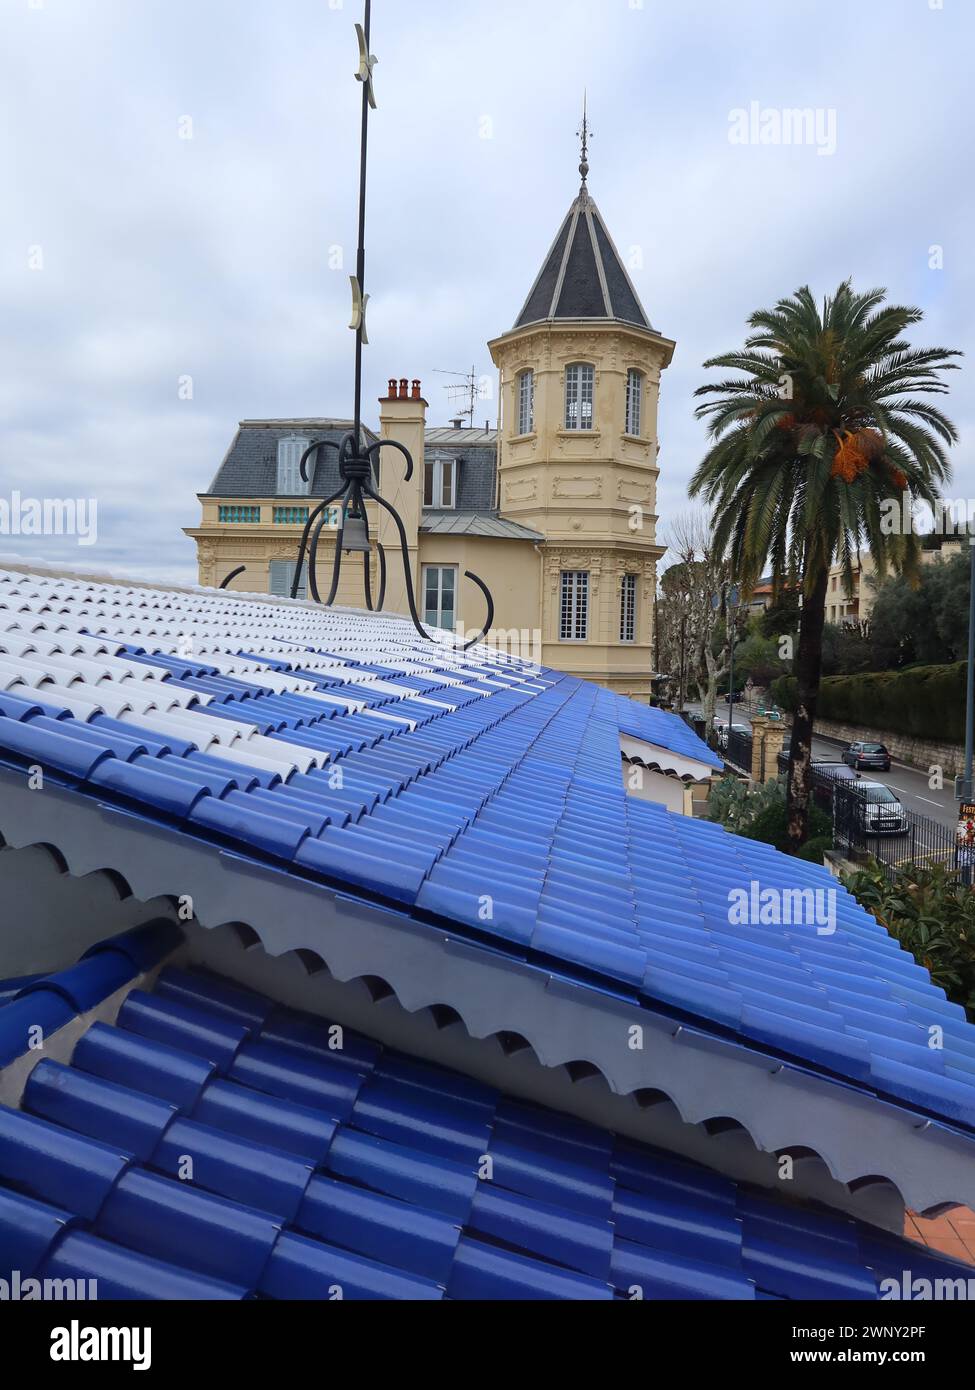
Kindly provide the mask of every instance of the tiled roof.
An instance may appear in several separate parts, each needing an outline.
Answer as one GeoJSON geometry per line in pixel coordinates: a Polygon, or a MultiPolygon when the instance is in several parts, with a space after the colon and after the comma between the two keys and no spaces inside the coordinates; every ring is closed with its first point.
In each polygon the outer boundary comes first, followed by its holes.
{"type": "Polygon", "coordinates": [[[584,188],[572,204],[515,325],[519,328],[539,321],[584,319],[617,320],[651,330],[650,322],[598,209],[584,188]]]}
{"type": "Polygon", "coordinates": [[[240,1299],[256,1293],[272,1299],[475,1299],[878,1299],[883,1279],[960,1277],[963,1266],[827,1210],[792,1204],[380,1045],[319,1018],[303,1016],[218,977],[167,965],[180,931],[161,922],[104,942],[74,967],[32,984],[0,1010],[0,1070],[26,1051],[28,1030],[44,1022],[48,1054],[59,1051],[59,1031],[108,997],[125,996],[114,1022],[91,1021],[71,1044],[70,1065],[45,1054],[24,1074],[19,1108],[0,1106],[0,1279],[96,1279],[99,1299],[240,1299]]]}
{"type": "Polygon", "coordinates": [[[823,869],[625,795],[620,738],[628,734],[709,762],[711,754],[681,721],[565,675],[492,654],[421,642],[403,620],[195,590],[167,591],[8,570],[0,574],[0,759],[20,771],[0,774],[0,832],[10,844],[52,843],[76,874],[103,868],[125,875],[138,899],[190,891],[203,925],[248,922],[272,951],[315,950],[342,979],[379,973],[409,1007],[441,1002],[455,1009],[475,1036],[506,1028],[522,1033],[549,1066],[584,1057],[621,1095],[650,1087],[671,1096],[686,1119],[732,1116],[767,1150],[800,1143],[822,1154],[843,1182],[883,1173],[920,1212],[946,1201],[973,1202],[971,1132],[975,1125],[975,1030],[927,974],[823,869]],[[835,893],[835,931],[731,919],[730,894],[835,893]],[[44,796],[27,790],[24,766],[45,768],[44,796]],[[622,1042],[630,1019],[647,1031],[645,1051],[622,1042]]]}
{"type": "Polygon", "coordinates": [[[927,1218],[914,1213],[906,1213],[905,1234],[911,1240],[919,1241],[932,1249],[971,1266],[975,1264],[975,1212],[968,1208],[957,1208],[937,1217],[927,1218]]]}
{"type": "Polygon", "coordinates": [[[674,753],[704,762],[720,771],[724,765],[683,719],[655,707],[640,705],[632,701],[626,701],[622,706],[619,718],[620,732],[674,753]]]}

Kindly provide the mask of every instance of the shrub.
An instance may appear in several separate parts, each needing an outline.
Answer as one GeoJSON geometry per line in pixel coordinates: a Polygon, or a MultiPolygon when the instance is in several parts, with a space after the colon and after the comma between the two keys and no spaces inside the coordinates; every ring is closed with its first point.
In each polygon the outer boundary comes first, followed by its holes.
{"type": "MultiPolygon", "coordinates": [[[[744,837],[768,843],[783,852],[788,852],[789,844],[784,790],[781,800],[764,808],[740,832],[744,837]]],[[[809,832],[811,840],[827,839],[829,848],[832,844],[831,821],[818,806],[810,806],[809,832]]]]}
{"type": "MultiPolygon", "coordinates": [[[[883,732],[939,741],[962,742],[964,737],[965,691],[965,665],[960,663],[946,666],[918,666],[898,671],[827,677],[822,682],[817,714],[824,719],[866,727],[883,732]]],[[[773,684],[773,697],[783,710],[791,712],[795,710],[797,685],[794,677],[782,677],[773,684]]]]}
{"type": "Polygon", "coordinates": [[[825,853],[833,847],[833,834],[822,834],[808,840],[799,853],[798,858],[822,865],[825,861],[825,853]]]}
{"type": "Polygon", "coordinates": [[[736,831],[744,814],[748,799],[747,784],[739,778],[729,774],[713,782],[708,801],[708,818],[723,825],[727,829],[736,831]]]}
{"type": "Polygon", "coordinates": [[[971,1018],[975,1019],[975,894],[972,889],[959,883],[942,867],[925,869],[909,866],[898,871],[893,881],[889,881],[880,869],[874,866],[845,877],[844,884],[858,900],[930,973],[934,983],[942,987],[950,999],[966,1008],[971,1018]]]}
{"type": "Polygon", "coordinates": [[[794,676],[782,676],[773,681],[771,688],[771,694],[774,702],[782,710],[787,713],[794,712],[797,695],[797,682],[794,676]]]}
{"type": "MultiPolygon", "coordinates": [[[[722,824],[728,829],[746,838],[762,841],[784,851],[788,848],[785,784],[781,777],[749,793],[745,782],[733,777],[725,777],[713,786],[709,802],[709,818],[722,824]]],[[[810,809],[810,834],[816,838],[827,838],[832,843],[830,818],[817,806],[810,809]]]]}

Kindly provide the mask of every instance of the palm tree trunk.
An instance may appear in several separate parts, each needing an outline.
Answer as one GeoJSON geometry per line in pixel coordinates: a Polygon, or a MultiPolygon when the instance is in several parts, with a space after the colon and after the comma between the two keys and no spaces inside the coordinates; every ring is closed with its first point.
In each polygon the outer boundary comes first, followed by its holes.
{"type": "Polygon", "coordinates": [[[812,740],[820,686],[822,659],[822,642],[829,574],[827,567],[821,567],[812,590],[804,596],[800,618],[796,671],[798,691],[790,747],[787,801],[787,837],[789,854],[797,854],[807,839],[812,779],[812,740]]]}

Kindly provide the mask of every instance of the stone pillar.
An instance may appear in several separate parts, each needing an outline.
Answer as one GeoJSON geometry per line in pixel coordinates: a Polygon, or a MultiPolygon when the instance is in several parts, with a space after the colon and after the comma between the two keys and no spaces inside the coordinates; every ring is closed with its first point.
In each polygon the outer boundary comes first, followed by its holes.
{"type": "MultiPolygon", "coordinates": [[[[422,398],[419,380],[397,382],[391,378],[389,396],[380,399],[380,438],[393,440],[407,448],[413,458],[414,472],[409,484],[405,480],[406,460],[397,449],[387,448],[381,451],[380,495],[399,511],[406,530],[411,573],[417,606],[422,616],[421,580],[419,558],[419,528],[421,520],[424,479],[426,410],[428,403],[422,398]]],[[[388,581],[384,607],[386,611],[405,614],[409,612],[398,531],[391,517],[379,509],[378,537],[386,552],[388,581]]]]}
{"type": "Polygon", "coordinates": [[[783,721],[774,721],[759,716],[752,720],[753,745],[752,750],[751,779],[758,784],[774,781],[778,774],[778,757],[783,748],[786,729],[783,721]]]}
{"type": "Polygon", "coordinates": [[[762,762],[762,756],[765,752],[765,736],[769,726],[769,721],[765,719],[751,719],[751,782],[761,784],[768,779],[768,762],[762,762]]]}
{"type": "Polygon", "coordinates": [[[766,782],[775,780],[779,773],[778,760],[784,746],[787,729],[783,720],[768,722],[765,734],[765,778],[766,782]]]}

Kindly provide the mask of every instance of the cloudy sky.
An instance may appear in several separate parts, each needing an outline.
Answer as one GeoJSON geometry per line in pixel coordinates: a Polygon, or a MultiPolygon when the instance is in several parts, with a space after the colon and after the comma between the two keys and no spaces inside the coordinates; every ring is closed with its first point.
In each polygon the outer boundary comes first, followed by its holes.
{"type": "MultiPolygon", "coordinates": [[[[643,261],[633,277],[656,327],[679,344],[663,381],[660,513],[664,526],[686,504],[686,482],[703,452],[692,393],[706,357],[741,343],[747,314],[808,282],[818,294],[847,277],[919,306],[926,314],[916,342],[973,350],[972,0],[374,0],[374,51],[380,100],[371,128],[367,420],[388,376],[421,377],[437,424],[451,412],[440,369],[492,371],[486,340],[510,328],[579,182],[576,132],[585,87],[594,131],[590,186],[621,250],[643,261]],[[731,143],[729,112],[810,106],[835,122],[835,148],[731,143]]],[[[98,545],[0,536],[0,547],[134,572],[195,580],[194,546],[180,533],[198,520],[196,493],[207,486],[240,418],[349,414],[353,395],[348,273],[354,266],[359,91],[353,26],[360,0],[0,0],[0,495],[98,499],[98,545]]],[[[975,497],[973,363],[954,376],[949,410],[961,430],[954,496],[975,497]]],[[[494,418],[495,400],[482,400],[478,418],[494,418]]]]}

